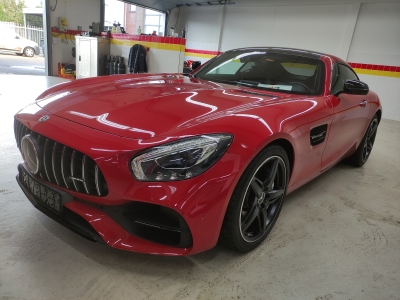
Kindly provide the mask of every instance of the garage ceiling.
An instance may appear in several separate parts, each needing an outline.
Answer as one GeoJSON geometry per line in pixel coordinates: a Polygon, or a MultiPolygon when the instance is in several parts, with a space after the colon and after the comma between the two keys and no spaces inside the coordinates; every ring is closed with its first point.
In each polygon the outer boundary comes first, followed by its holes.
{"type": "MultiPolygon", "coordinates": [[[[158,11],[167,12],[177,7],[192,6],[196,7],[207,6],[217,6],[223,5],[234,4],[242,6],[251,6],[257,3],[261,5],[265,5],[265,3],[276,5],[282,5],[283,3],[287,3],[299,5],[310,4],[332,4],[332,0],[266,0],[200,0],[119,0],[121,1],[134,4],[142,7],[149,8],[153,9],[158,11]]],[[[400,0],[363,0],[362,3],[389,2],[397,2],[400,0]]],[[[341,0],[340,3],[354,3],[354,0],[341,0]]]]}
{"type": "Polygon", "coordinates": [[[159,11],[166,12],[172,10],[173,8],[187,6],[214,6],[223,5],[234,4],[235,2],[231,0],[224,0],[220,1],[216,0],[211,1],[197,0],[126,0],[123,2],[128,2],[139,6],[153,9],[159,11]]]}

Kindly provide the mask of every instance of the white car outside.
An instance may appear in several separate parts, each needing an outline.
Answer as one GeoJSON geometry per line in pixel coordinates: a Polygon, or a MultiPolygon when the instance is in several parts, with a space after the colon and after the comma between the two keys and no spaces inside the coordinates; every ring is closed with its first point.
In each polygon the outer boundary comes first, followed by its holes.
{"type": "Polygon", "coordinates": [[[13,31],[7,28],[0,28],[0,50],[2,50],[14,52],[19,55],[24,55],[28,57],[33,57],[36,53],[36,55],[40,54],[39,47],[37,43],[22,37],[13,31]]]}

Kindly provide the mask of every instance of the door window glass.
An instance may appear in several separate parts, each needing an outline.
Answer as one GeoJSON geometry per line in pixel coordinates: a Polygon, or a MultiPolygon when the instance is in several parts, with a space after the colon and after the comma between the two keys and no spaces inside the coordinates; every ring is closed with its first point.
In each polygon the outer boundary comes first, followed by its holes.
{"type": "Polygon", "coordinates": [[[344,65],[340,64],[335,64],[332,72],[331,93],[331,94],[335,94],[340,91],[343,91],[346,80],[358,80],[358,78],[354,71],[352,70],[348,67],[344,65]]]}

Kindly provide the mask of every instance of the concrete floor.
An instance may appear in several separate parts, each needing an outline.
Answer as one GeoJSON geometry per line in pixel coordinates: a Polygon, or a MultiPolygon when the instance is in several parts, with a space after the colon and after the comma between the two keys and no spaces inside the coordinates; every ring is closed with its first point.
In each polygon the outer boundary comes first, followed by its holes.
{"type": "Polygon", "coordinates": [[[14,53],[0,51],[0,74],[30,75],[34,75],[45,76],[45,57],[41,55],[36,55],[32,57],[19,56],[14,53]]]}
{"type": "Polygon", "coordinates": [[[0,98],[2,105],[0,112],[0,267],[0,299],[320,299],[400,299],[400,122],[383,120],[380,125],[374,149],[366,165],[359,169],[340,164],[287,197],[282,213],[266,242],[253,252],[245,255],[232,252],[219,245],[210,251],[190,257],[161,257],[125,252],[89,242],[61,226],[38,211],[30,204],[15,181],[16,167],[21,158],[14,141],[13,130],[13,114],[20,108],[29,103],[51,83],[64,81],[55,77],[48,83],[45,77],[35,76],[10,76],[0,75],[0,98]]]}

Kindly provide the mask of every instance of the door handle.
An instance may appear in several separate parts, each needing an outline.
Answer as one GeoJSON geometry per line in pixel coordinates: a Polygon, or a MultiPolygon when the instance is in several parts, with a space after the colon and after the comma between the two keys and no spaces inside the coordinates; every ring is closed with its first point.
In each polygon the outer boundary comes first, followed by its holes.
{"type": "Polygon", "coordinates": [[[362,107],[366,107],[367,103],[368,102],[364,99],[360,102],[360,106],[362,107]]]}

